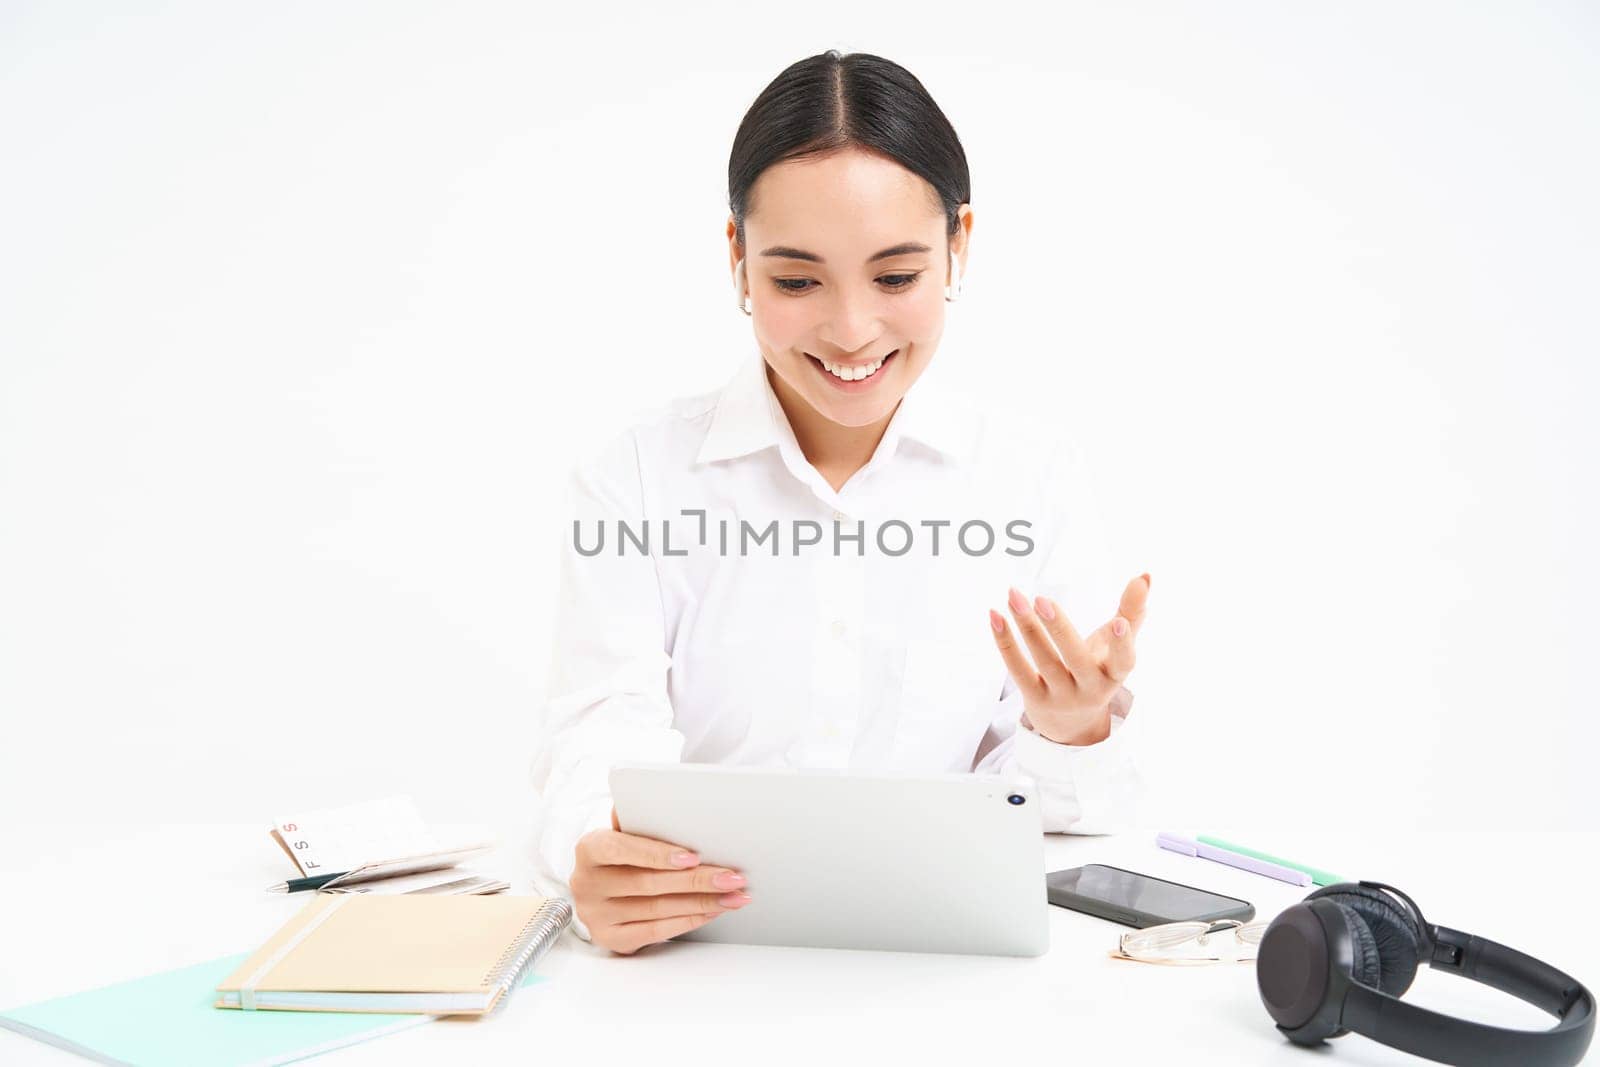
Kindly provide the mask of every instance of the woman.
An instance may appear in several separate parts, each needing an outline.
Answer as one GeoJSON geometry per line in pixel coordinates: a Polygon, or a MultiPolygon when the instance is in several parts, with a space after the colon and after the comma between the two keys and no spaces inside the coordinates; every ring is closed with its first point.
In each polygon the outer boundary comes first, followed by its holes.
{"type": "Polygon", "coordinates": [[[956,134],[916,77],[879,56],[830,52],[791,65],[761,93],[741,123],[730,158],[730,259],[740,310],[751,317],[758,350],[721,391],[677,401],[622,434],[574,475],[572,542],[563,548],[561,611],[535,778],[543,796],[539,848],[546,883],[573,896],[579,934],[622,955],[688,931],[752,900],[739,872],[698,862],[691,843],[662,842],[620,832],[609,796],[607,772],[620,759],[936,772],[1024,773],[1036,780],[1045,830],[1098,834],[1126,820],[1139,784],[1127,743],[1128,677],[1150,576],[1128,583],[1115,619],[1082,638],[1061,605],[1088,595],[1098,534],[1088,486],[1059,425],[978,414],[929,372],[966,263],[973,220],[966,158],[956,134]],[[977,610],[1005,596],[1016,626],[989,608],[986,631],[977,610]]]}

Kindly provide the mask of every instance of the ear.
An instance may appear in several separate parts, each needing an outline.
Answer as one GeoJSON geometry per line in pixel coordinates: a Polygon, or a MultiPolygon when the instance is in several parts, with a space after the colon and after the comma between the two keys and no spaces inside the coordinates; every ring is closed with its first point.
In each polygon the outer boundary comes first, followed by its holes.
{"type": "Polygon", "coordinates": [[[970,205],[962,204],[958,210],[958,225],[957,232],[952,238],[952,250],[956,253],[962,276],[966,276],[968,269],[971,235],[973,224],[973,214],[970,205]]]}

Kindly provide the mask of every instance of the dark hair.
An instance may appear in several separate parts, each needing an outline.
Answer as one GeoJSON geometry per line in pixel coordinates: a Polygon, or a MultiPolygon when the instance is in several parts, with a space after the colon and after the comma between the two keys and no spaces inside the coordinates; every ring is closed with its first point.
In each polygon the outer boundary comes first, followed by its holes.
{"type": "Polygon", "coordinates": [[[892,159],[930,183],[947,218],[946,239],[958,232],[958,207],[970,201],[970,177],[966,156],[954,128],[918,79],[902,66],[874,54],[829,51],[793,63],[768,84],[747,111],[736,134],[729,160],[729,205],[735,221],[737,244],[745,246],[744,219],[753,208],[751,190],[759,176],[770,166],[795,159],[822,157],[855,147],[892,159]]]}

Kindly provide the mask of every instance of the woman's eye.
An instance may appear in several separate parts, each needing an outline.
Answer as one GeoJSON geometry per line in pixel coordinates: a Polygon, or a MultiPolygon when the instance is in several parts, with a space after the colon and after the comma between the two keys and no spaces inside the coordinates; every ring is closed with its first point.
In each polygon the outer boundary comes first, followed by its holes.
{"type": "MultiPolygon", "coordinates": [[[[908,289],[915,284],[921,272],[885,276],[877,280],[889,291],[899,291],[908,289]]],[[[782,292],[799,293],[809,290],[812,283],[810,279],[773,279],[774,283],[782,292]]]]}

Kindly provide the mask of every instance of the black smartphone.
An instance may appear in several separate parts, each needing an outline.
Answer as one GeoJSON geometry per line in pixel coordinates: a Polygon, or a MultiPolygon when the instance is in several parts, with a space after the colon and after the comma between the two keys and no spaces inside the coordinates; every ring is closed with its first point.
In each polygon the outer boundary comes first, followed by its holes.
{"type": "Polygon", "coordinates": [[[1102,864],[1088,864],[1080,867],[1050,872],[1046,876],[1048,903],[1140,928],[1176,921],[1234,919],[1247,923],[1256,911],[1250,902],[1182,884],[1102,864]]]}

